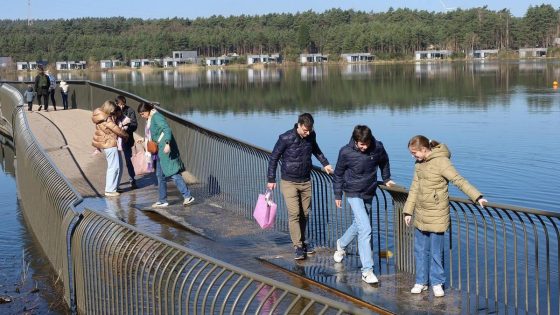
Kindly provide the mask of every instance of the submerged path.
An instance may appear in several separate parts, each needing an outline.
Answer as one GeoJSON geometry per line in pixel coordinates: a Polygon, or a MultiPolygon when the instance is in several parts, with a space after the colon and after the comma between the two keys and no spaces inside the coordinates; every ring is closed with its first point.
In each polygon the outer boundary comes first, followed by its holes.
{"type": "MultiPolygon", "coordinates": [[[[122,221],[179,244],[253,272],[338,300],[356,304],[380,313],[415,314],[434,314],[492,312],[488,309],[480,309],[468,302],[470,296],[448,287],[445,298],[434,298],[431,290],[424,294],[412,295],[409,291],[414,281],[411,275],[403,273],[394,273],[394,263],[389,259],[385,259],[383,265],[374,267],[381,283],[371,286],[360,280],[359,256],[350,255],[342,263],[336,264],[332,261],[333,248],[318,248],[316,254],[303,261],[294,261],[289,236],[285,233],[268,230],[262,231],[254,221],[236,214],[234,210],[221,207],[196,184],[189,185],[197,202],[187,207],[181,206],[182,198],[173,184],[169,185],[169,208],[155,212],[150,206],[158,197],[153,174],[138,178],[138,189],[132,191],[127,184],[120,185],[124,192],[117,198],[103,198],[106,164],[103,152],[94,156],[91,144],[94,126],[91,120],[91,111],[76,109],[38,112],[35,105],[33,113],[26,111],[31,130],[42,147],[46,150],[53,161],[84,198],[84,202],[79,206],[106,213],[122,221]]],[[[125,169],[121,183],[128,183],[128,176],[125,169]]]]}

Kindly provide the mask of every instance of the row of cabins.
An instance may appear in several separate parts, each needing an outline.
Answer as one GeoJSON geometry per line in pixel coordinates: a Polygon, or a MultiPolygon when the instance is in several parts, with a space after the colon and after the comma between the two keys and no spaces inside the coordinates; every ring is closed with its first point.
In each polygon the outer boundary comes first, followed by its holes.
{"type": "MultiPolygon", "coordinates": [[[[448,50],[426,50],[422,51],[415,51],[415,60],[422,60],[445,59],[451,57],[454,51],[448,50]]],[[[519,58],[533,58],[546,57],[547,52],[548,48],[522,48],[518,50],[519,58]]],[[[499,49],[488,49],[486,50],[474,50],[469,52],[468,55],[470,58],[479,59],[484,59],[488,57],[494,57],[498,55],[499,49]]]]}
{"type": "MultiPolygon", "coordinates": [[[[235,54],[227,56],[202,58],[198,56],[197,51],[172,51],[172,57],[144,59],[131,59],[128,65],[133,68],[140,68],[146,66],[161,66],[165,68],[176,67],[187,64],[199,64],[203,58],[206,66],[222,66],[226,65],[239,56],[235,54]]],[[[450,58],[453,53],[451,50],[425,50],[421,51],[415,51],[415,60],[424,60],[445,59],[450,58]]],[[[278,54],[271,54],[247,55],[247,65],[277,63],[282,63],[282,57],[278,54]]],[[[370,62],[374,60],[374,56],[370,53],[345,53],[340,55],[342,60],[349,63],[357,63],[370,62]]],[[[546,57],[547,52],[547,48],[521,48],[519,51],[519,58],[531,58],[546,57]]],[[[313,54],[300,54],[299,62],[303,64],[314,63],[321,63],[329,61],[328,55],[317,53],[313,54]]],[[[78,70],[86,68],[86,61],[58,61],[56,64],[56,70],[78,70]]],[[[486,50],[474,50],[468,53],[469,57],[476,59],[484,59],[498,54],[499,49],[490,49],[486,50]]],[[[16,62],[16,70],[36,70],[40,65],[47,66],[47,61],[31,61],[27,62],[16,62]]],[[[118,60],[101,60],[100,65],[101,69],[108,69],[127,65],[125,62],[118,60]]],[[[11,57],[0,57],[0,68],[5,68],[12,63],[11,57]]]]}

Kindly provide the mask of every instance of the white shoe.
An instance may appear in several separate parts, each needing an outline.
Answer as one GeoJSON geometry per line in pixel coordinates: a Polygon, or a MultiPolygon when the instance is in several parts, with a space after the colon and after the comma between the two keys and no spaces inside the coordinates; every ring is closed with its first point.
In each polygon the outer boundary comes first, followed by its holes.
{"type": "Polygon", "coordinates": [[[362,280],[367,283],[369,284],[373,284],[378,283],[378,280],[376,276],[371,269],[365,273],[362,274],[362,280]]]}
{"type": "Polygon", "coordinates": [[[427,290],[429,286],[420,284],[415,284],[411,290],[410,292],[413,294],[418,294],[422,292],[427,290]]]}
{"type": "Polygon", "coordinates": [[[435,298],[436,297],[443,297],[445,294],[443,288],[441,284],[433,286],[433,290],[435,298]]]}
{"type": "Polygon", "coordinates": [[[152,208],[164,208],[168,206],[169,205],[168,202],[161,202],[159,201],[157,202],[153,204],[152,203],[152,208]]]}
{"type": "Polygon", "coordinates": [[[336,245],[337,243],[337,249],[334,254],[333,258],[336,263],[340,263],[343,259],[346,254],[345,249],[340,246],[340,240],[337,240],[336,245]]]}
{"type": "Polygon", "coordinates": [[[184,199],[183,206],[186,206],[194,202],[195,198],[191,196],[189,197],[184,199]]]}
{"type": "Polygon", "coordinates": [[[120,196],[120,193],[115,191],[116,192],[105,192],[105,196],[108,197],[115,197],[120,196]]]}

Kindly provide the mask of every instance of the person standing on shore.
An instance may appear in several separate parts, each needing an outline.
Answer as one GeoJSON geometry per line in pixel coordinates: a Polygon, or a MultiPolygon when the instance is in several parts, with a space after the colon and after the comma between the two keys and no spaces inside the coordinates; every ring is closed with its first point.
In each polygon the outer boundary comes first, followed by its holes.
{"type": "Polygon", "coordinates": [[[37,111],[40,111],[42,107],[42,98],[45,105],[44,111],[48,111],[48,105],[49,103],[48,98],[49,94],[50,80],[48,76],[44,72],[43,66],[38,66],[38,73],[35,79],[35,85],[34,87],[37,94],[37,98],[39,106],[37,111]]]}
{"type": "Polygon", "coordinates": [[[412,221],[415,228],[414,237],[414,249],[416,272],[416,282],[410,292],[414,294],[418,294],[428,289],[428,284],[433,287],[434,296],[439,297],[444,296],[445,275],[443,262],[444,256],[444,234],[450,226],[450,209],[448,189],[448,182],[450,181],[466,194],[469,198],[482,207],[488,202],[479,191],[458,173],[450,160],[450,152],[445,144],[441,144],[422,135],[418,135],[411,138],[408,143],[408,149],[416,161],[413,179],[406,202],[403,209],[405,224],[410,227],[412,221]]]}
{"type": "Polygon", "coordinates": [[[333,189],[335,197],[336,208],[342,208],[342,196],[344,192],[353,214],[353,222],[343,235],[336,242],[337,249],[334,255],[335,262],[341,262],[346,254],[345,249],[357,236],[358,242],[358,248],[361,264],[362,280],[369,284],[377,283],[378,279],[373,271],[374,264],[371,243],[371,236],[372,230],[368,213],[371,213],[373,197],[377,188],[377,169],[381,169],[381,176],[385,185],[390,187],[395,184],[391,179],[389,157],[382,143],[374,138],[370,128],[364,125],[357,125],[354,129],[349,143],[340,149],[338,158],[333,178],[333,189]]]}
{"type": "Polygon", "coordinates": [[[290,237],[295,250],[295,260],[301,260],[314,253],[313,247],[305,242],[306,227],[311,206],[312,190],[311,177],[312,163],[311,156],[314,155],[321,163],[327,173],[332,173],[333,169],[319,147],[316,140],[316,134],[313,129],[314,123],[313,116],[307,112],[298,116],[298,121],[293,128],[280,135],[270,157],[267,175],[268,180],[267,189],[272,190],[276,188],[276,172],[279,161],[281,160],[281,187],[288,211],[290,237]]]}

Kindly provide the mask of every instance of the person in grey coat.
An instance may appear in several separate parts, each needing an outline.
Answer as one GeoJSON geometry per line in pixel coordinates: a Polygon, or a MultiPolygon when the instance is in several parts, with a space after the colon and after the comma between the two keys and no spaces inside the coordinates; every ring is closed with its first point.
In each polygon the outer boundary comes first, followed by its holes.
{"type": "Polygon", "coordinates": [[[24,98],[28,105],[28,111],[32,111],[32,109],[33,101],[36,95],[36,92],[34,92],[33,87],[30,83],[23,95],[24,98]]]}

